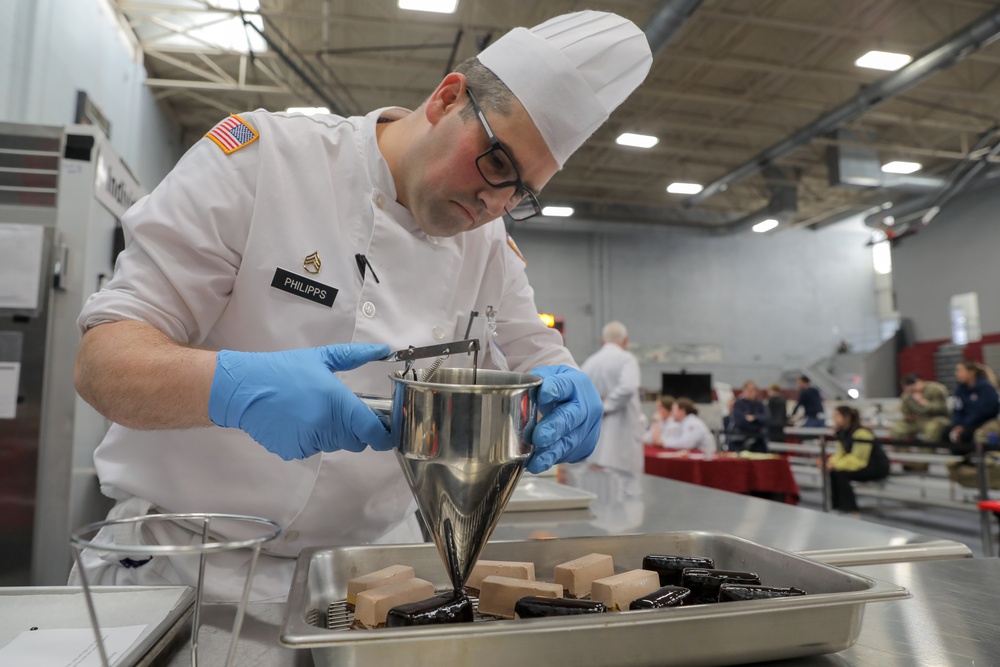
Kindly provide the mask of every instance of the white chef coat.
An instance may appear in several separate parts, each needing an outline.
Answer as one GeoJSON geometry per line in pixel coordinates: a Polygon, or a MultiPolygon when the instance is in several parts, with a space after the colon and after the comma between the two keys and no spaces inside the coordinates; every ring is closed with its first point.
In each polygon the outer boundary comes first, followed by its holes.
{"type": "MultiPolygon", "coordinates": [[[[398,119],[410,112],[389,107],[361,117],[291,115],[260,110],[239,115],[260,138],[228,155],[207,137],[199,141],[150,195],[140,200],[122,218],[127,245],[106,288],[90,297],[78,321],[81,331],[105,322],[134,319],[155,325],[179,343],[211,349],[273,351],[349,342],[387,343],[392,349],[463,339],[473,309],[481,315],[472,331],[482,333],[487,306],[497,309],[497,333],[511,370],[526,371],[541,365],[574,364],[558,333],[540,323],[522,259],[509,242],[502,219],[450,238],[427,237],[397,199],[392,175],[378,148],[375,129],[378,118],[398,119]],[[338,290],[331,308],[270,286],[278,268],[338,290]],[[322,266],[315,275],[304,269],[305,257],[317,253],[322,266]],[[363,279],[354,255],[364,253],[372,268],[363,279]]],[[[293,559],[303,547],[364,544],[380,540],[419,541],[419,533],[400,529],[414,516],[415,504],[392,452],[332,453],[286,463],[239,430],[216,427],[142,431],[114,424],[94,455],[103,491],[119,500],[118,513],[128,499],[143,499],[159,512],[219,512],[260,516],[276,520],[284,529],[283,537],[266,546],[255,581],[254,598],[282,597],[288,590],[293,559]]],[[[401,366],[377,361],[337,376],[355,392],[388,396],[391,388],[387,375],[401,366]]],[[[142,583],[142,568],[112,568],[103,583],[142,583]]],[[[238,599],[242,573],[233,572],[213,597],[238,599]]],[[[242,526],[213,525],[222,538],[245,535],[242,526]]],[[[447,366],[472,366],[471,355],[448,359],[447,366]]]]}
{"type": "Polygon", "coordinates": [[[591,463],[632,473],[642,473],[644,466],[641,412],[639,394],[641,375],[638,361],[633,354],[614,343],[607,343],[581,365],[581,370],[589,376],[603,400],[604,414],[599,441],[594,453],[587,459],[591,463]]]}
{"type": "Polygon", "coordinates": [[[663,439],[675,438],[680,435],[681,431],[680,424],[670,415],[663,419],[661,419],[654,414],[652,421],[649,427],[643,435],[643,443],[645,444],[662,446],[663,439]],[[654,431],[658,426],[659,441],[654,441],[654,431]]]}
{"type": "Polygon", "coordinates": [[[688,414],[679,424],[679,431],[674,431],[663,437],[663,446],[670,449],[683,450],[696,450],[709,454],[713,454],[718,450],[715,438],[706,424],[698,415],[688,414]]]}

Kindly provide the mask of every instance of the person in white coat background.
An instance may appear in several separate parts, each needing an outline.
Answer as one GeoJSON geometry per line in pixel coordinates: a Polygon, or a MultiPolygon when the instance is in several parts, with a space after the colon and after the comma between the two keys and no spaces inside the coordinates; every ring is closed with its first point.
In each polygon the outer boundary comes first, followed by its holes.
{"type": "Polygon", "coordinates": [[[674,431],[663,438],[663,444],[664,448],[679,450],[699,451],[707,455],[714,455],[718,449],[716,440],[707,425],[698,415],[698,411],[694,403],[685,396],[676,400],[673,407],[673,416],[679,427],[674,431]]]}
{"type": "MultiPolygon", "coordinates": [[[[542,376],[530,472],[586,458],[597,442],[602,410],[598,393],[572,360],[558,333],[541,324],[520,252],[507,234],[502,216],[524,219],[541,211],[538,193],[574,152],[643,81],[653,59],[641,29],[615,14],[586,11],[559,16],[531,29],[515,28],[448,74],[416,110],[386,107],[358,117],[308,116],[255,110],[224,119],[190,149],[165,179],[122,217],[127,245],[106,288],[90,297],[78,321],[82,336],[74,381],[81,396],[114,423],[93,457],[103,492],[117,501],[109,519],[154,513],[213,512],[267,517],[284,527],[282,537],[265,546],[254,581],[253,600],[285,599],[297,556],[304,547],[419,541],[414,502],[394,456],[388,431],[355,393],[387,395],[395,365],[379,362],[390,350],[463,339],[475,313],[496,312],[493,354],[485,365],[542,376]]],[[[199,560],[162,557],[119,559],[88,549],[84,561],[91,584],[194,584],[199,560]]],[[[140,530],[103,530],[97,541],[133,544],[180,544],[199,541],[198,530],[181,522],[155,522],[140,530]]],[[[211,556],[208,600],[239,600],[250,555],[231,552],[211,556]]],[[[239,527],[217,522],[212,531],[222,539],[242,537],[239,527]]],[[[481,314],[472,336],[490,337],[481,314]]],[[[471,359],[453,355],[448,366],[472,365],[471,359]]]]}
{"type": "Polygon", "coordinates": [[[603,405],[604,415],[597,447],[588,460],[592,464],[636,474],[643,473],[644,461],[642,442],[643,428],[639,393],[641,378],[639,363],[635,355],[627,351],[628,335],[627,328],[621,322],[611,321],[602,328],[602,348],[582,363],[581,369],[590,378],[600,395],[603,405]]]}

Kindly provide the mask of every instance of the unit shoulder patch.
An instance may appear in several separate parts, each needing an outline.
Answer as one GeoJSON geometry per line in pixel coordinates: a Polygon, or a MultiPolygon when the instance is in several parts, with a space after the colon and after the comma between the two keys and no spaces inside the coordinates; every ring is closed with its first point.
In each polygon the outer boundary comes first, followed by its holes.
{"type": "Polygon", "coordinates": [[[513,239],[508,232],[506,235],[508,245],[519,258],[527,265],[527,261],[523,255],[520,251],[513,239]]]}
{"type": "Polygon", "coordinates": [[[215,143],[228,155],[256,141],[260,134],[238,115],[234,114],[221,121],[210,131],[204,135],[215,143]]]}

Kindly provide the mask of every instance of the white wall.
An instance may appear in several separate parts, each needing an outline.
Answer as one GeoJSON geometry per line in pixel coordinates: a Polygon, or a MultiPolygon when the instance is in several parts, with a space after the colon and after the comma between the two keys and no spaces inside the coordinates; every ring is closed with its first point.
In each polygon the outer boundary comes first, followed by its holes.
{"type": "Polygon", "coordinates": [[[981,329],[984,334],[1000,332],[1000,292],[997,268],[1000,249],[1000,187],[994,179],[986,186],[952,200],[928,226],[915,235],[903,238],[893,247],[892,256],[897,308],[902,316],[912,321],[916,340],[950,339],[949,303],[952,295],[968,292],[978,292],[981,329]]]}
{"type": "Polygon", "coordinates": [[[110,120],[112,144],[146,187],[152,189],[177,161],[182,153],[177,132],[144,84],[146,74],[141,62],[136,63],[101,4],[107,0],[0,0],[0,121],[64,126],[74,121],[77,89],[85,90],[110,120]]]}
{"type": "MultiPolygon", "coordinates": [[[[819,231],[793,230],[764,235],[748,233],[721,237],[700,236],[680,231],[580,234],[520,229],[513,234],[529,263],[527,269],[540,310],[566,316],[567,345],[579,362],[599,347],[600,328],[606,320],[619,319],[629,328],[631,346],[641,359],[653,348],[667,344],[714,344],[722,347],[723,363],[684,364],[688,371],[712,372],[716,379],[736,384],[748,379],[769,383],[777,380],[782,369],[803,367],[832,352],[842,338],[850,341],[856,350],[873,350],[879,342],[879,322],[870,247],[866,246],[870,233],[857,218],[819,231]]],[[[680,369],[679,363],[643,362],[643,386],[658,388],[660,371],[680,369]]]]}

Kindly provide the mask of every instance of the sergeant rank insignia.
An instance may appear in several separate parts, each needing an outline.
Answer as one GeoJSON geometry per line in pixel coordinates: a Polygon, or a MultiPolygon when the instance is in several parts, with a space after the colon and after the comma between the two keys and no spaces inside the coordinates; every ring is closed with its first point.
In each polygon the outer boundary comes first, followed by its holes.
{"type": "Polygon", "coordinates": [[[303,269],[308,273],[313,274],[317,274],[320,272],[322,265],[318,252],[313,252],[305,257],[303,264],[303,269]]]}

